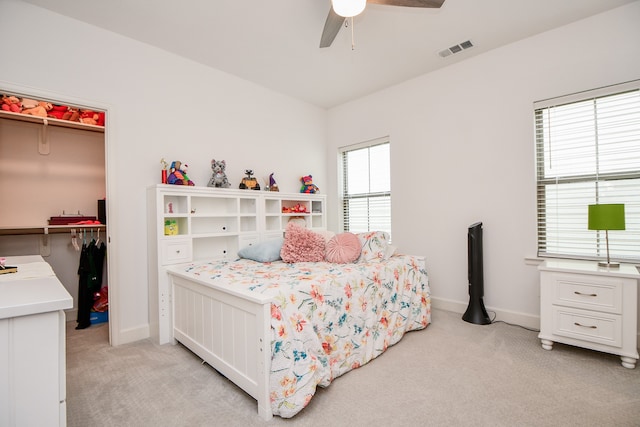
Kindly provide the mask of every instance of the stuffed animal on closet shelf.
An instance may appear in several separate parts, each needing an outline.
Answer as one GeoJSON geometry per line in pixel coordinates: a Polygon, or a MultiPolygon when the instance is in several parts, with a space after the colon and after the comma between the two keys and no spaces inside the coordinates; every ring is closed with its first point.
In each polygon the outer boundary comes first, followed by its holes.
{"type": "Polygon", "coordinates": [[[104,112],[98,112],[91,110],[81,110],[79,117],[79,121],[82,123],[100,126],[104,126],[105,116],[104,112]]]}
{"type": "Polygon", "coordinates": [[[175,161],[171,163],[170,174],[167,180],[168,184],[194,186],[195,184],[188,178],[187,173],[188,165],[184,165],[179,161],[175,161]]]}
{"type": "Polygon", "coordinates": [[[49,111],[48,112],[48,116],[54,118],[58,119],[62,119],[64,115],[67,111],[68,107],[64,105],[53,105],[51,110],[49,111]]]}
{"type": "Polygon", "coordinates": [[[88,124],[95,125],[97,124],[98,117],[97,113],[91,110],[81,110],[80,113],[79,121],[84,124],[88,124]]]}
{"type": "Polygon", "coordinates": [[[227,188],[231,186],[230,182],[229,182],[225,172],[226,166],[225,160],[219,161],[212,159],[211,162],[212,176],[210,180],[207,185],[209,187],[214,187],[227,188]]]}
{"type": "Polygon", "coordinates": [[[62,119],[67,121],[78,122],[79,122],[80,117],[80,113],[78,109],[73,107],[67,107],[67,111],[63,113],[62,119]]]}
{"type": "MultiPolygon", "coordinates": [[[[22,110],[22,114],[35,116],[47,118],[48,113],[53,107],[51,103],[40,101],[35,107],[31,108],[26,108],[22,110]]],[[[23,105],[24,108],[24,102],[23,105]]]]}
{"type": "Polygon", "coordinates": [[[300,190],[301,193],[319,193],[319,188],[314,184],[313,183],[312,175],[307,175],[309,176],[305,176],[301,177],[302,186],[300,190]]]}
{"type": "Polygon", "coordinates": [[[3,95],[1,107],[3,111],[7,111],[16,113],[20,113],[22,110],[22,105],[19,98],[12,96],[3,95]]]}

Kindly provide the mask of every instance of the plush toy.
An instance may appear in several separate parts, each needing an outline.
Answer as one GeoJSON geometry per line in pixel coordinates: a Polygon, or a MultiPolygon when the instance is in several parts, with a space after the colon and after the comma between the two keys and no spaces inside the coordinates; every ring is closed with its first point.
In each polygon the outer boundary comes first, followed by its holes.
{"type": "Polygon", "coordinates": [[[91,110],[81,110],[79,117],[79,121],[82,123],[100,126],[104,126],[105,118],[105,112],[98,112],[91,110]]]}
{"type": "Polygon", "coordinates": [[[79,119],[80,122],[86,124],[97,125],[99,116],[98,113],[91,110],[81,110],[80,114],[79,119]]]}
{"type": "Polygon", "coordinates": [[[283,206],[282,209],[282,213],[308,213],[306,206],[299,203],[296,204],[292,206],[283,206]]]}
{"type": "MultiPolygon", "coordinates": [[[[32,108],[26,108],[22,110],[22,114],[29,115],[37,116],[46,118],[48,115],[48,113],[53,107],[51,103],[40,101],[42,102],[38,102],[36,106],[32,108]]],[[[24,108],[24,101],[23,106],[24,108]]]]}
{"type": "Polygon", "coordinates": [[[80,114],[79,110],[76,108],[71,107],[67,107],[67,111],[63,114],[62,119],[65,120],[75,122],[79,122],[80,114]]]}
{"type": "Polygon", "coordinates": [[[62,119],[64,115],[67,111],[68,107],[64,105],[53,105],[51,110],[48,112],[48,116],[54,118],[58,119],[62,119]]]}
{"type": "Polygon", "coordinates": [[[226,166],[225,160],[220,161],[216,161],[212,158],[211,162],[212,176],[210,180],[207,185],[209,187],[214,187],[227,188],[231,185],[228,180],[225,172],[226,166]]]}
{"type": "Polygon", "coordinates": [[[171,163],[170,174],[167,179],[168,184],[193,186],[195,185],[189,178],[186,173],[189,165],[182,165],[180,161],[175,161],[171,163]]]}
{"type": "Polygon", "coordinates": [[[20,113],[22,110],[22,105],[18,97],[12,96],[3,95],[1,107],[3,111],[7,111],[16,113],[20,113]]]}
{"type": "Polygon", "coordinates": [[[320,191],[318,187],[314,184],[313,185],[312,175],[307,175],[309,176],[304,176],[300,179],[303,185],[302,186],[300,190],[301,193],[317,193],[320,191]]]}
{"type": "Polygon", "coordinates": [[[21,104],[23,109],[30,109],[34,108],[38,106],[38,101],[37,101],[33,99],[26,98],[22,98],[20,101],[21,104]]]}

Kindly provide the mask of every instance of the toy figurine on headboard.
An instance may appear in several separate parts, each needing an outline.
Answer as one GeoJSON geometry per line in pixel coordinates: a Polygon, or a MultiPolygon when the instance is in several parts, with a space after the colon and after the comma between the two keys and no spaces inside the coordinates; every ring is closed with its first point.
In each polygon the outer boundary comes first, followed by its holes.
{"type": "Polygon", "coordinates": [[[225,172],[226,166],[226,160],[217,161],[213,159],[211,161],[212,176],[210,180],[207,185],[209,187],[214,187],[227,188],[231,186],[229,182],[225,172]]]}
{"type": "Polygon", "coordinates": [[[319,188],[314,184],[313,183],[312,175],[309,175],[301,177],[302,186],[300,190],[301,193],[319,193],[319,188]]]}
{"type": "Polygon", "coordinates": [[[170,175],[168,177],[168,184],[194,186],[195,184],[188,178],[187,173],[188,165],[184,165],[179,161],[175,161],[171,163],[170,175]]]}
{"type": "Polygon", "coordinates": [[[268,186],[268,190],[271,191],[278,192],[279,190],[279,188],[277,182],[276,182],[274,177],[274,173],[272,173],[269,175],[268,186]]]}
{"type": "Polygon", "coordinates": [[[260,190],[260,186],[257,179],[253,176],[253,170],[247,169],[245,172],[246,177],[242,178],[241,182],[239,186],[240,189],[245,189],[260,190]]]}

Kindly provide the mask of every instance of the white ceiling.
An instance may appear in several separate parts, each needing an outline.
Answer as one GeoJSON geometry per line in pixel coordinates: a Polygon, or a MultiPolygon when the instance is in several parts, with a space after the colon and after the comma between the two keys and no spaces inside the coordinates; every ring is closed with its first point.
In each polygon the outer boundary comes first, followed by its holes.
{"type": "Polygon", "coordinates": [[[318,48],[323,25],[330,7],[330,0],[158,0],[22,0],[50,10],[158,47],[318,106],[328,108],[535,34],[582,19],[636,0],[446,0],[441,9],[419,9],[369,4],[363,14],[354,19],[355,50],[351,48],[351,28],[342,28],[331,47],[322,49],[318,48]],[[442,59],[437,52],[470,39],[475,47],[442,59]]]}

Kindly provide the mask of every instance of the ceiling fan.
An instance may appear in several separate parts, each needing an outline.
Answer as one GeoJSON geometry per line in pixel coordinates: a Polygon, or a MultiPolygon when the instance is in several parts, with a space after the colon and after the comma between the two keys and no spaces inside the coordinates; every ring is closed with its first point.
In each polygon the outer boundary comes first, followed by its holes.
{"type": "Polygon", "coordinates": [[[346,19],[357,15],[364,10],[366,3],[394,6],[425,8],[440,8],[445,0],[348,0],[332,0],[332,6],[326,19],[320,43],[320,48],[329,47],[332,43],[346,19]]]}

